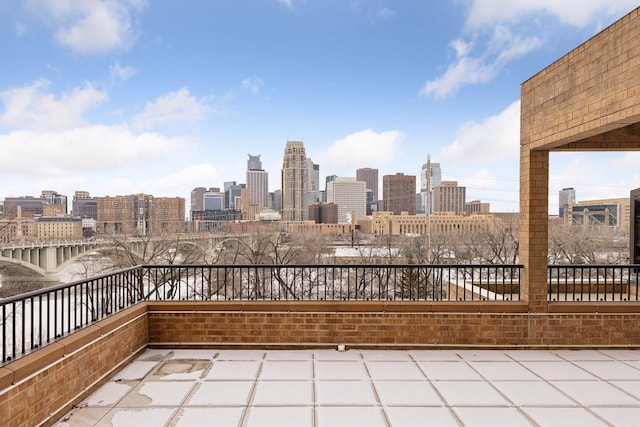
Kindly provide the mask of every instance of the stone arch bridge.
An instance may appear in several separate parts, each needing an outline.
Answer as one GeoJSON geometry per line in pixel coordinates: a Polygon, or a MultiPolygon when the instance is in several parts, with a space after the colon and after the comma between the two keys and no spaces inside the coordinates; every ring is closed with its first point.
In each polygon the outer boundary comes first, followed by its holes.
{"type": "MultiPolygon", "coordinates": [[[[61,270],[71,263],[93,252],[107,252],[111,250],[117,250],[117,245],[115,241],[110,239],[94,240],[43,242],[37,242],[15,243],[0,245],[0,278],[6,282],[35,281],[47,281],[56,282],[60,279],[59,274],[61,270]]],[[[200,245],[206,251],[217,246],[222,242],[229,239],[229,236],[221,235],[193,235],[185,238],[175,239],[179,246],[185,246],[200,245]]],[[[134,254],[143,252],[143,247],[154,240],[130,238],[129,243],[134,254]]],[[[242,238],[242,236],[234,236],[234,238],[242,238]]]]}

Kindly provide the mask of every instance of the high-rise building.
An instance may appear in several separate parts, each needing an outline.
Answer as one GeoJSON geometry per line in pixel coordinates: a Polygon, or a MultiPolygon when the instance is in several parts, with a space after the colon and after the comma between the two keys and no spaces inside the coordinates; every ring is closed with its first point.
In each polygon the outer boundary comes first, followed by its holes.
{"type": "Polygon", "coordinates": [[[307,159],[304,144],[300,141],[287,141],[283,159],[282,176],[282,220],[287,221],[302,221],[308,219],[308,182],[307,159]]]}
{"type": "Polygon", "coordinates": [[[163,233],[184,232],[185,228],[185,199],[180,197],[162,197],[146,196],[151,199],[153,203],[149,203],[148,228],[149,235],[158,235],[163,233]]]}
{"type": "Polygon", "coordinates": [[[433,212],[453,212],[458,215],[461,215],[465,213],[466,194],[466,187],[458,186],[457,181],[442,181],[441,184],[433,188],[433,212]]]}
{"type": "Polygon", "coordinates": [[[97,219],[97,199],[90,196],[90,193],[85,191],[76,191],[73,197],[72,202],[72,213],[74,216],[86,219],[86,218],[97,219]]]}
{"type": "Polygon", "coordinates": [[[351,223],[356,221],[366,215],[366,183],[362,181],[357,181],[355,177],[339,177],[327,184],[326,195],[327,203],[335,203],[338,207],[338,223],[351,223]]]}
{"type": "Polygon", "coordinates": [[[178,197],[171,198],[155,196],[144,194],[109,197],[97,197],[97,224],[99,232],[109,234],[154,235],[179,231],[184,231],[185,199],[178,197]]]}
{"type": "Polygon", "coordinates": [[[239,207],[242,212],[242,219],[244,220],[253,221],[257,219],[258,215],[262,212],[264,207],[259,204],[255,204],[251,203],[248,189],[243,189],[239,198],[239,207]]]}
{"type": "Polygon", "coordinates": [[[41,193],[41,197],[45,202],[46,205],[59,207],[55,211],[61,214],[67,214],[68,210],[67,196],[59,194],[57,191],[47,190],[43,190],[41,193]]]}
{"type": "Polygon", "coordinates": [[[7,197],[4,201],[4,215],[9,219],[15,219],[18,215],[18,211],[20,211],[20,216],[26,218],[44,215],[43,214],[44,207],[46,203],[44,199],[31,196],[23,196],[19,197],[7,197]]]}
{"type": "Polygon", "coordinates": [[[212,187],[203,194],[203,210],[208,211],[217,211],[225,209],[225,193],[220,191],[220,188],[216,187],[212,187]]]}
{"type": "Polygon", "coordinates": [[[246,188],[246,184],[237,184],[236,181],[230,181],[224,183],[225,197],[225,205],[227,209],[237,209],[236,203],[236,199],[240,197],[241,193],[241,190],[246,188]]]}
{"type": "Polygon", "coordinates": [[[308,202],[309,206],[320,201],[320,184],[319,165],[314,163],[310,158],[307,158],[308,184],[308,202]]]}
{"type": "Polygon", "coordinates": [[[262,163],[260,159],[260,155],[254,155],[248,154],[249,158],[247,162],[247,170],[262,170],[262,163]]]}
{"type": "Polygon", "coordinates": [[[260,155],[253,155],[249,154],[249,158],[247,162],[246,185],[249,195],[249,201],[251,205],[258,205],[264,207],[269,207],[268,194],[268,173],[262,169],[262,163],[260,159],[260,155]]]}
{"type": "Polygon", "coordinates": [[[367,188],[366,193],[366,215],[369,216],[373,214],[373,212],[379,211],[378,210],[378,202],[375,198],[373,190],[367,188]]]}
{"type": "Polygon", "coordinates": [[[204,187],[196,187],[191,191],[190,200],[190,212],[200,211],[204,211],[204,193],[208,190],[204,187]]]}
{"type": "Polygon", "coordinates": [[[373,197],[376,202],[379,194],[378,189],[379,186],[378,181],[378,169],[374,168],[360,168],[356,170],[356,177],[357,181],[362,181],[366,183],[366,189],[373,191],[373,197]]]}
{"type": "Polygon", "coordinates": [[[415,198],[416,190],[416,177],[412,175],[405,175],[401,172],[394,175],[387,175],[383,176],[383,210],[392,212],[396,215],[400,215],[403,212],[407,212],[411,215],[415,215],[416,211],[416,202],[415,198]]]}
{"type": "Polygon", "coordinates": [[[276,212],[282,213],[282,190],[279,189],[269,194],[271,202],[271,208],[276,212]]]}
{"type": "Polygon", "coordinates": [[[424,213],[428,213],[430,214],[434,212],[433,207],[433,189],[441,184],[441,169],[439,163],[431,163],[429,154],[427,157],[427,163],[423,164],[421,172],[421,188],[420,192],[421,196],[421,200],[423,205],[421,209],[424,213]]]}
{"type": "Polygon", "coordinates": [[[574,205],[576,202],[576,194],[574,188],[564,188],[559,191],[559,218],[564,218],[566,210],[568,212],[569,207],[574,205]]]}
{"type": "Polygon", "coordinates": [[[357,181],[362,181],[366,183],[366,189],[371,191],[371,196],[367,196],[366,215],[371,215],[373,211],[377,210],[378,196],[379,193],[378,190],[379,185],[378,180],[378,169],[372,168],[360,168],[356,170],[356,177],[357,181]]]}

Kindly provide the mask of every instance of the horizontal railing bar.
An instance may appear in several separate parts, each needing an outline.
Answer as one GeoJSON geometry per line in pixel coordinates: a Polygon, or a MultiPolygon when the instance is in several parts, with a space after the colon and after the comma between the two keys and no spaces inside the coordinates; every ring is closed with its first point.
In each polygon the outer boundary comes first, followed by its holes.
{"type": "Polygon", "coordinates": [[[58,291],[67,289],[90,281],[97,280],[132,271],[138,270],[141,266],[135,266],[102,274],[86,279],[81,279],[74,281],[44,288],[4,298],[0,298],[0,304],[10,303],[20,301],[23,299],[44,295],[58,291]]]}

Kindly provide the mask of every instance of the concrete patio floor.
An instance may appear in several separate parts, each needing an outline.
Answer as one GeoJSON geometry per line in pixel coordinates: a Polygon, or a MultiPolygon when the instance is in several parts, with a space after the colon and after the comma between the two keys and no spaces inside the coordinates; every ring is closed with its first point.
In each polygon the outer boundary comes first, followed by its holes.
{"type": "Polygon", "coordinates": [[[297,350],[293,351],[255,350],[153,350],[149,349],[63,418],[56,426],[218,426],[251,427],[259,426],[296,427],[382,426],[393,427],[426,426],[637,426],[640,422],[640,350],[405,350],[297,350]]]}

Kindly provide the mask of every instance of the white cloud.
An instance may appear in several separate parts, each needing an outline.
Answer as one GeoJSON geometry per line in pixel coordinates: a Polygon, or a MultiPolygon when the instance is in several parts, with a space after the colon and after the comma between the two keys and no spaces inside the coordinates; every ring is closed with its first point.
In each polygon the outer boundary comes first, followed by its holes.
{"type": "Polygon", "coordinates": [[[277,2],[286,6],[288,8],[292,10],[296,3],[306,3],[306,0],[277,0],[277,2]]]}
{"type": "Polygon", "coordinates": [[[82,88],[74,88],[70,93],[66,93],[59,97],[45,92],[49,82],[45,80],[39,80],[28,86],[10,89],[0,93],[0,98],[5,106],[5,110],[0,117],[0,123],[12,128],[16,128],[36,130],[61,130],[84,125],[83,114],[109,98],[107,93],[96,89],[89,85],[82,88]]]}
{"type": "Polygon", "coordinates": [[[383,20],[381,21],[387,20],[391,18],[395,15],[395,11],[387,8],[385,7],[381,7],[383,8],[378,9],[376,13],[376,16],[377,20],[383,20]]]}
{"type": "Polygon", "coordinates": [[[260,77],[254,75],[242,81],[241,85],[242,89],[250,91],[254,95],[259,93],[264,83],[260,77]]]}
{"type": "Polygon", "coordinates": [[[519,155],[520,127],[520,100],[514,102],[497,115],[490,117],[479,123],[474,121],[466,123],[459,128],[455,140],[450,144],[442,148],[441,155],[444,163],[451,164],[479,164],[489,162],[496,162],[506,158],[512,158],[517,159],[519,155]]]}
{"type": "Polygon", "coordinates": [[[170,197],[180,196],[185,197],[188,205],[189,201],[187,194],[191,189],[205,185],[221,177],[222,169],[207,163],[196,164],[166,175],[160,175],[145,179],[139,179],[139,177],[121,177],[109,179],[104,183],[105,194],[113,195],[142,193],[153,194],[159,197],[163,196],[170,197]]]}
{"type": "Polygon", "coordinates": [[[420,94],[436,98],[441,98],[457,91],[461,86],[471,84],[485,84],[494,79],[508,63],[540,47],[545,43],[553,42],[553,26],[549,25],[547,19],[545,28],[541,27],[536,15],[545,14],[553,16],[562,24],[582,28],[592,24],[596,30],[614,21],[637,6],[637,0],[521,0],[515,1],[493,0],[471,0],[466,23],[462,36],[450,44],[456,55],[443,74],[426,82],[420,94]]]}
{"type": "Polygon", "coordinates": [[[369,128],[352,134],[335,142],[325,150],[311,156],[314,161],[321,164],[324,169],[342,176],[355,176],[356,168],[367,166],[376,167],[381,164],[390,162],[399,154],[401,141],[404,137],[404,133],[398,130],[391,130],[378,133],[369,128]]]}
{"type": "Polygon", "coordinates": [[[117,127],[94,125],[56,132],[40,132],[28,130],[15,131],[5,135],[0,135],[0,168],[4,175],[28,175],[34,177],[57,177],[82,173],[97,173],[128,165],[139,165],[152,162],[160,158],[172,159],[185,151],[188,141],[184,138],[169,138],[159,134],[151,133],[135,134],[125,127],[117,127]]]}
{"type": "Polygon", "coordinates": [[[132,25],[131,13],[144,7],[145,2],[140,0],[27,0],[27,8],[38,15],[53,28],[54,38],[58,44],[80,53],[103,53],[115,49],[128,48],[133,42],[135,35],[132,25]]]}
{"type": "Polygon", "coordinates": [[[484,47],[483,51],[479,53],[474,53],[473,46],[478,44],[476,40],[468,41],[461,39],[455,40],[449,44],[456,54],[456,58],[448,67],[444,74],[437,78],[426,82],[421,91],[422,95],[438,98],[444,97],[456,91],[465,84],[480,84],[489,82],[497,75],[506,64],[512,60],[524,55],[537,48],[541,45],[541,40],[537,36],[525,37],[512,34],[508,27],[499,26],[494,29],[492,36],[484,47]]]}
{"type": "Polygon", "coordinates": [[[584,27],[601,19],[603,15],[612,21],[622,14],[628,12],[637,6],[637,0],[561,0],[522,0],[514,1],[492,0],[472,0],[467,22],[468,27],[475,28],[505,23],[514,23],[534,13],[546,13],[556,17],[561,22],[577,27],[584,27]]]}
{"type": "Polygon", "coordinates": [[[146,129],[161,125],[173,123],[185,122],[189,123],[202,120],[209,110],[208,104],[209,98],[204,98],[198,99],[191,94],[187,88],[182,88],[175,92],[171,92],[158,98],[152,102],[147,103],[143,112],[133,117],[132,122],[133,127],[137,129],[146,129]]]}
{"type": "Polygon", "coordinates": [[[121,80],[123,81],[127,80],[134,75],[137,74],[137,70],[135,68],[128,66],[122,66],[117,62],[110,66],[110,76],[112,83],[116,80],[121,80]]]}

